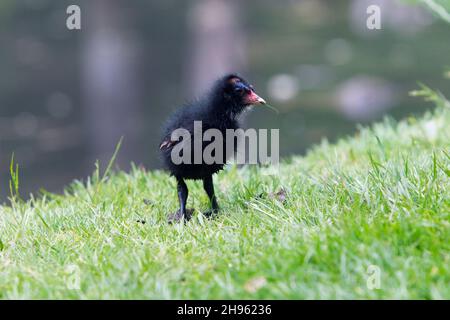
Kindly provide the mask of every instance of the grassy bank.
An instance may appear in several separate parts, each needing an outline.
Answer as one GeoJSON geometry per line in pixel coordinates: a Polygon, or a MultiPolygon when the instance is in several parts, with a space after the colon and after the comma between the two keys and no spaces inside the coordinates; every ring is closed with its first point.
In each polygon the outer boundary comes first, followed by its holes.
{"type": "Polygon", "coordinates": [[[196,209],[193,220],[186,224],[168,225],[165,216],[177,209],[174,181],[163,172],[149,172],[136,168],[129,173],[119,172],[103,177],[97,172],[84,183],[75,182],[61,195],[46,194],[25,203],[15,196],[11,203],[0,207],[0,298],[345,298],[450,298],[450,181],[450,108],[441,106],[419,119],[410,119],[397,123],[387,120],[370,128],[361,129],[355,137],[342,140],[332,146],[325,142],[314,148],[305,156],[285,160],[276,176],[264,175],[264,168],[249,167],[241,169],[230,167],[215,178],[219,201],[223,210],[217,219],[207,220],[199,213],[207,208],[207,199],[199,183],[191,182],[188,206],[196,209]]]}

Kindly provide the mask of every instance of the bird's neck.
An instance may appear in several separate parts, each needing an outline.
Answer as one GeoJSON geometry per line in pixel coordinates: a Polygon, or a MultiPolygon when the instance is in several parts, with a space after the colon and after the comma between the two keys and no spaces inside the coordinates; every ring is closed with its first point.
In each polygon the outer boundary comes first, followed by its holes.
{"type": "Polygon", "coordinates": [[[236,104],[223,97],[217,97],[211,101],[210,106],[210,112],[217,116],[218,117],[225,117],[230,119],[231,120],[236,120],[239,116],[243,109],[243,107],[236,104]]]}

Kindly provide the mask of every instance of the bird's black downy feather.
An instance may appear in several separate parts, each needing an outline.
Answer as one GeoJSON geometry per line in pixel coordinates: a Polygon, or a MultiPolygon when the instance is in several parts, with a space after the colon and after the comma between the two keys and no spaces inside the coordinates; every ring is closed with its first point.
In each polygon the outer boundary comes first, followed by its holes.
{"type": "MultiPolygon", "coordinates": [[[[229,81],[233,79],[238,79],[248,85],[246,81],[236,74],[230,74],[218,80],[207,94],[200,98],[184,105],[173,113],[164,126],[163,137],[160,147],[163,162],[165,166],[174,176],[189,179],[202,179],[206,176],[213,174],[222,169],[226,159],[224,158],[221,164],[207,164],[203,163],[199,164],[182,164],[176,165],[171,161],[171,155],[172,148],[180,141],[171,141],[171,135],[174,130],[180,128],[187,129],[192,135],[194,130],[194,121],[202,121],[202,133],[211,128],[215,128],[220,130],[225,138],[225,129],[236,129],[240,127],[239,120],[239,116],[242,112],[248,106],[234,96],[229,81]]],[[[203,149],[209,143],[204,143],[203,149]]],[[[224,151],[227,148],[225,144],[224,151]]]]}

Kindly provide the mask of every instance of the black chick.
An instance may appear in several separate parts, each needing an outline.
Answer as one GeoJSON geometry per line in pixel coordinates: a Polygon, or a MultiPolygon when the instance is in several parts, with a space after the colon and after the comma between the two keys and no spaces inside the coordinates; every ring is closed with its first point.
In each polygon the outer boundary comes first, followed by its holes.
{"type": "MultiPolygon", "coordinates": [[[[249,105],[265,104],[264,100],[255,93],[253,86],[236,74],[229,74],[216,81],[210,91],[203,98],[187,104],[175,112],[166,123],[160,148],[163,161],[165,166],[176,179],[178,184],[177,188],[180,208],[175,214],[169,217],[169,222],[178,221],[184,218],[188,220],[191,216],[187,214],[186,205],[188,190],[184,179],[203,179],[203,186],[210,200],[211,210],[207,214],[212,214],[218,211],[219,207],[215,196],[212,175],[222,169],[227,159],[227,152],[226,129],[239,129],[238,117],[249,105]],[[222,153],[223,159],[214,163],[206,163],[202,157],[201,162],[195,162],[195,152],[199,153],[200,149],[194,149],[194,121],[201,121],[201,128],[203,133],[208,129],[218,129],[222,134],[224,144],[222,153]],[[173,162],[172,153],[175,146],[181,147],[182,141],[190,146],[190,162],[177,164],[173,162]],[[180,128],[186,129],[189,135],[189,139],[174,138],[171,133],[180,128]]],[[[210,142],[201,142],[201,153],[210,142]]],[[[234,143],[234,153],[236,150],[236,143],[234,143]]]]}

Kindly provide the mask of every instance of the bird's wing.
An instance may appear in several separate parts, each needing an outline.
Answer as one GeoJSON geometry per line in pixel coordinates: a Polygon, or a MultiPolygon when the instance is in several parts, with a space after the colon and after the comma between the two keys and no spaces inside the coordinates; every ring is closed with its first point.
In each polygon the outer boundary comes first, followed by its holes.
{"type": "Polygon", "coordinates": [[[160,150],[167,149],[171,148],[171,147],[179,142],[180,141],[175,141],[170,139],[170,136],[168,137],[162,141],[159,147],[160,150]]]}
{"type": "MultiPolygon", "coordinates": [[[[171,148],[175,145],[181,142],[185,143],[189,143],[190,139],[190,136],[185,137],[184,135],[172,137],[174,129],[173,131],[167,134],[161,143],[159,147],[160,150],[166,150],[171,148]]],[[[186,124],[188,125],[184,125],[174,126],[178,129],[184,129],[188,134],[189,135],[189,132],[193,132],[194,130],[193,122],[191,123],[186,124]]]]}

